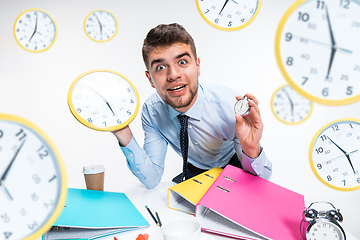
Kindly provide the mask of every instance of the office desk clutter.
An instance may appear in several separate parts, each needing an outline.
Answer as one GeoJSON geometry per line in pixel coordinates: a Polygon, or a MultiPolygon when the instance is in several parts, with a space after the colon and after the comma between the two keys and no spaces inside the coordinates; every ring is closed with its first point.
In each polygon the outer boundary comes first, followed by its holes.
{"type": "Polygon", "coordinates": [[[93,190],[69,188],[67,198],[62,212],[50,231],[49,231],[43,236],[43,240],[75,238],[82,238],[93,239],[137,229],[149,227],[149,224],[125,194],[124,193],[100,191],[93,190]]]}

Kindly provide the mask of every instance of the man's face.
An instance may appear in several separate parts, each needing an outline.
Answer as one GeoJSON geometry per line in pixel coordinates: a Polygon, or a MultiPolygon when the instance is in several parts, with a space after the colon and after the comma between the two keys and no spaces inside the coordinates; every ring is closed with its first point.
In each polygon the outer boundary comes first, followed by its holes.
{"type": "Polygon", "coordinates": [[[151,51],[148,59],[149,68],[146,72],[146,75],[149,80],[152,87],[156,89],[161,98],[168,104],[179,112],[186,112],[194,103],[197,97],[198,81],[198,77],[200,74],[200,60],[195,58],[192,53],[189,45],[182,43],[176,43],[169,46],[159,47],[151,51]]]}

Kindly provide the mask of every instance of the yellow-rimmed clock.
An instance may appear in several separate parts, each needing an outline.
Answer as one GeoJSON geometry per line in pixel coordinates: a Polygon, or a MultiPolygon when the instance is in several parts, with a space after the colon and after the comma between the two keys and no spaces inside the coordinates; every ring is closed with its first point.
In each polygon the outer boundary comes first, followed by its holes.
{"type": "Polygon", "coordinates": [[[299,94],[289,85],[283,85],[276,90],[273,94],[271,100],[271,108],[273,113],[277,119],[283,123],[292,125],[299,124],[303,122],[308,119],[312,112],[313,107],[313,103],[299,94]]]}
{"type": "Polygon", "coordinates": [[[54,145],[46,134],[39,128],[32,123],[25,119],[14,115],[6,114],[0,114],[0,207],[0,238],[8,240],[22,239],[31,240],[39,238],[43,234],[50,228],[62,211],[65,201],[67,190],[67,179],[64,165],[59,154],[54,145]]]}
{"type": "Polygon", "coordinates": [[[282,73],[285,78],[294,89],[302,95],[311,100],[318,103],[328,105],[342,105],[352,103],[360,99],[360,61],[360,44],[360,22],[359,18],[360,12],[360,1],[356,0],[298,0],[287,10],[281,20],[277,30],[275,42],[275,51],[277,62],[282,73]]]}
{"type": "Polygon", "coordinates": [[[68,94],[68,105],[74,117],[85,126],[98,131],[113,131],[121,129],[128,125],[135,117],[138,113],[140,101],[138,93],[135,87],[131,81],[121,74],[110,70],[103,70],[91,70],[79,76],[71,85],[68,94]]]}
{"type": "Polygon", "coordinates": [[[86,17],[84,23],[84,29],[87,36],[92,40],[96,42],[105,42],[110,40],[116,35],[118,27],[118,24],[116,19],[114,15],[110,12],[106,10],[100,9],[99,10],[95,10],[89,13],[86,17]]]}
{"type": "Polygon", "coordinates": [[[20,14],[15,21],[13,30],[15,38],[18,44],[24,49],[31,52],[42,52],[49,49],[54,43],[56,39],[57,35],[57,28],[56,23],[51,15],[43,10],[33,8],[25,11],[20,14]]]}
{"type": "Polygon", "coordinates": [[[322,127],[315,135],[312,140],[310,145],[309,154],[310,165],[312,170],[318,179],[327,186],[334,189],[344,191],[348,191],[360,189],[360,120],[353,118],[343,118],[331,122],[322,127]]]}
{"type": "Polygon", "coordinates": [[[243,1],[233,0],[195,0],[197,8],[202,18],[211,26],[220,30],[227,31],[233,31],[241,29],[249,25],[257,16],[260,10],[262,0],[247,0],[243,1]]]}

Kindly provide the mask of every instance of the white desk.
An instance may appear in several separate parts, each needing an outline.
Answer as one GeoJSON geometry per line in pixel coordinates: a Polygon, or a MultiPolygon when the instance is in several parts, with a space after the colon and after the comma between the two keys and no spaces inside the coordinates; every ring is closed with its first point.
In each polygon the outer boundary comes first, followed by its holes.
{"type": "MultiPolygon", "coordinates": [[[[139,183],[133,183],[115,190],[110,190],[125,193],[132,202],[146,219],[150,225],[150,227],[128,232],[115,235],[108,237],[101,238],[101,240],[114,240],[114,236],[119,240],[136,240],[139,234],[149,234],[149,240],[164,240],[160,227],[157,226],[144,206],[147,205],[155,216],[155,212],[158,212],[160,218],[163,223],[172,219],[177,218],[189,217],[189,218],[194,216],[185,213],[168,208],[167,203],[167,191],[169,187],[173,186],[173,183],[167,182],[161,182],[156,188],[151,190],[147,189],[139,183]]],[[[215,239],[230,240],[235,238],[230,238],[213,234],[206,233],[202,233],[202,240],[213,240],[215,239]]],[[[347,232],[347,240],[358,240],[353,236],[347,232]]]]}

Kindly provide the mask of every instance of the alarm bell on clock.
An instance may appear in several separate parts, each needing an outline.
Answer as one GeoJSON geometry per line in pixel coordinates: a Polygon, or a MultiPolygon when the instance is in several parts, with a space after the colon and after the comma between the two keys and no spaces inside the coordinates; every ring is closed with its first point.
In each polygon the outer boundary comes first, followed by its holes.
{"type": "Polygon", "coordinates": [[[338,222],[343,222],[343,217],[339,209],[336,209],[334,205],[329,202],[320,201],[311,203],[309,207],[305,208],[303,212],[303,218],[300,227],[301,234],[304,240],[323,239],[328,239],[346,240],[345,232],[338,222]],[[327,208],[321,209],[316,209],[311,205],[320,205],[320,204],[328,206],[327,208]]]}

